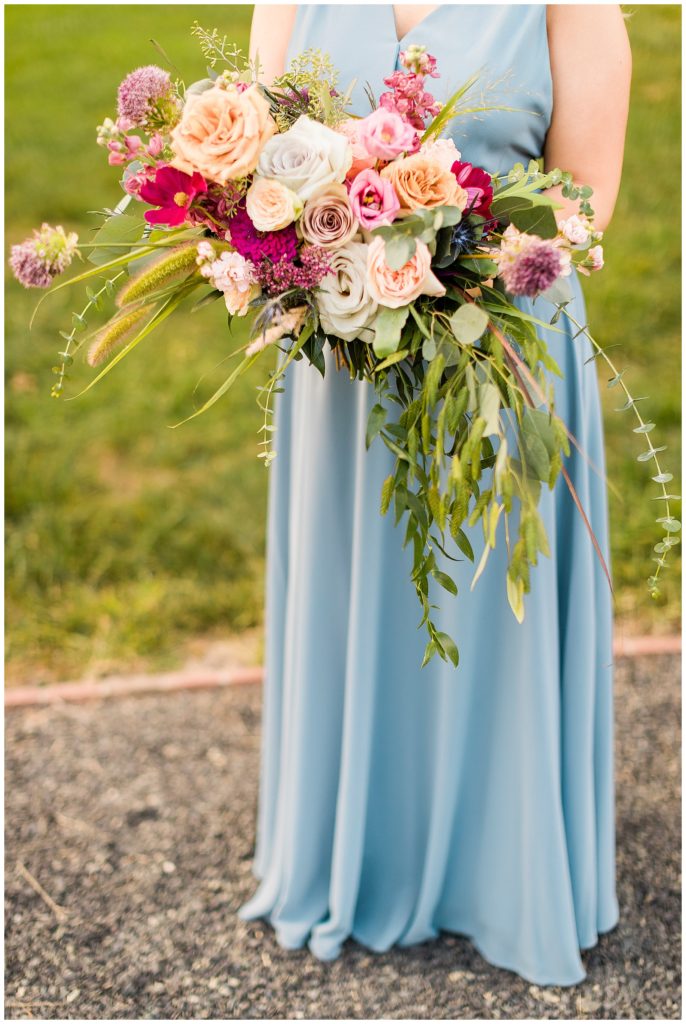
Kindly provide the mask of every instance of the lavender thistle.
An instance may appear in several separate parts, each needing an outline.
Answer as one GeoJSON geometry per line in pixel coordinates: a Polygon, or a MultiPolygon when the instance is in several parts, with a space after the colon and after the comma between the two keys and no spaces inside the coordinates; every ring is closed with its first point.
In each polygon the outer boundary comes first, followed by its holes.
{"type": "Polygon", "coordinates": [[[129,127],[157,128],[163,126],[168,126],[178,118],[178,105],[173,96],[171,78],[167,72],[155,65],[148,65],[134,70],[121,82],[118,91],[118,113],[120,120],[129,127]]]}
{"type": "Polygon", "coordinates": [[[38,287],[47,289],[52,283],[53,279],[70,265],[77,249],[78,237],[76,233],[67,234],[61,226],[54,228],[45,222],[40,229],[33,232],[33,237],[17,245],[12,246],[9,263],[15,278],[26,288],[38,287]]]}
{"type": "Polygon", "coordinates": [[[560,250],[543,243],[531,247],[516,258],[512,265],[503,269],[501,275],[508,291],[512,294],[534,298],[553,284],[562,272],[563,267],[560,250]]]}

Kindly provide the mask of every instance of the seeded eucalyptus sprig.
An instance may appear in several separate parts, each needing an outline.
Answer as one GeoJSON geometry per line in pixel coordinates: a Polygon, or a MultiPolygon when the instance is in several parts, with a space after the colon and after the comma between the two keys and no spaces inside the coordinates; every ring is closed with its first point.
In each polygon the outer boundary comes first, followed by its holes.
{"type": "Polygon", "coordinates": [[[656,522],[664,531],[664,537],[653,547],[658,557],[653,559],[657,566],[655,572],[647,580],[651,596],[656,599],[659,595],[659,581],[661,570],[669,565],[665,558],[672,548],[681,543],[676,535],[681,531],[681,522],[672,515],[670,501],[681,501],[680,495],[668,493],[666,485],[672,481],[674,475],[662,469],[658,455],[667,449],[665,445],[653,446],[649,436],[655,427],[655,423],[644,420],[637,404],[646,399],[642,396],[633,397],[624,380],[625,370],[619,371],[614,362],[604,349],[590,333],[587,326],[581,324],[563,305],[562,312],[573,326],[577,329],[577,335],[584,334],[594,348],[594,358],[600,357],[604,360],[612,374],[607,383],[608,388],[621,387],[627,401],[615,410],[621,412],[632,410],[639,424],[633,428],[633,432],[643,436],[646,442],[646,450],[637,456],[637,461],[642,463],[653,461],[657,473],[651,479],[660,486],[661,494],[651,499],[664,502],[664,515],[657,518],[656,522]]]}

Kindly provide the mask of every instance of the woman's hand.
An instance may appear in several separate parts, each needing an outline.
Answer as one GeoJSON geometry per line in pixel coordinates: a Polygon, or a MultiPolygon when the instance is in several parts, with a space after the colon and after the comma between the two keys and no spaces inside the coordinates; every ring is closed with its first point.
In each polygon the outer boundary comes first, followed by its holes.
{"type": "MultiPolygon", "coordinates": [[[[590,185],[594,190],[590,202],[595,212],[595,226],[604,231],[611,219],[620,185],[629,102],[631,74],[631,53],[623,16],[619,5],[547,5],[547,21],[553,88],[553,115],[546,139],[544,155],[546,169],[558,168],[572,172],[575,182],[590,185]]],[[[578,211],[578,201],[561,198],[561,185],[545,191],[564,205],[555,212],[558,220],[578,211]]]]}

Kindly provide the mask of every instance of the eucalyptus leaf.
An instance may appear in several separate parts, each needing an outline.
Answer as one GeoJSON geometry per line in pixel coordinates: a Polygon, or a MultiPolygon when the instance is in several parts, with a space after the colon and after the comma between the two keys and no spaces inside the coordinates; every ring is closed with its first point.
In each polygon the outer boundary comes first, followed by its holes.
{"type": "Polygon", "coordinates": [[[373,348],[376,355],[382,358],[387,357],[398,350],[401,338],[401,333],[409,314],[409,307],[392,308],[379,306],[375,326],[375,332],[373,348]]]}
{"type": "Polygon", "coordinates": [[[416,242],[414,238],[406,235],[395,235],[385,240],[385,261],[389,268],[394,271],[400,270],[414,255],[416,248],[416,242]]]}
{"type": "Polygon", "coordinates": [[[487,328],[489,320],[488,315],[476,303],[469,302],[460,306],[450,318],[450,325],[456,338],[464,345],[471,345],[479,339],[487,328]]]}
{"type": "Polygon", "coordinates": [[[387,409],[377,402],[370,411],[368,418],[366,432],[366,447],[369,448],[373,439],[375,438],[382,428],[387,418],[387,409]]]}

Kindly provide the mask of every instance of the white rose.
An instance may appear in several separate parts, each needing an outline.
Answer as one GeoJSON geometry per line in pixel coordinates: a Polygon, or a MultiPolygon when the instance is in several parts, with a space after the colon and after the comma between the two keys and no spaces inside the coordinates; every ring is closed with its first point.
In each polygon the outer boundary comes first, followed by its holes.
{"type": "Polygon", "coordinates": [[[316,293],[316,300],[322,327],[326,333],[350,341],[358,339],[369,343],[373,341],[374,334],[372,326],[378,307],[367,288],[367,260],[368,246],[363,242],[351,241],[344,246],[331,252],[331,272],[324,277],[316,293]]]}
{"type": "Polygon", "coordinates": [[[277,180],[305,200],[311,197],[318,188],[334,182],[342,183],[352,163],[353,156],[352,147],[345,136],[303,114],[287,132],[273,136],[264,146],[258,162],[257,173],[263,177],[277,180]]]}

